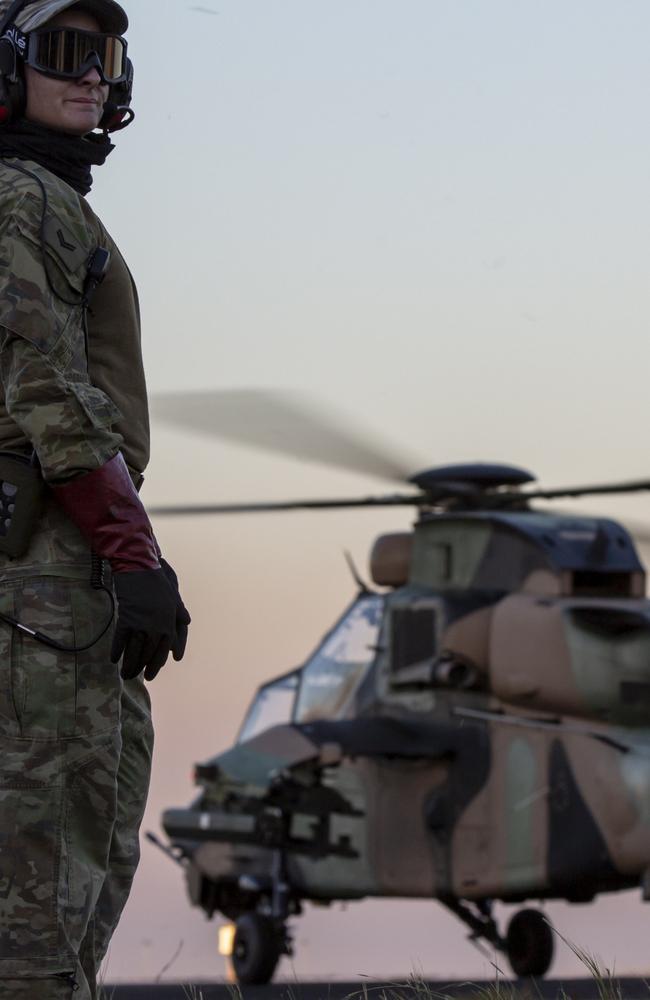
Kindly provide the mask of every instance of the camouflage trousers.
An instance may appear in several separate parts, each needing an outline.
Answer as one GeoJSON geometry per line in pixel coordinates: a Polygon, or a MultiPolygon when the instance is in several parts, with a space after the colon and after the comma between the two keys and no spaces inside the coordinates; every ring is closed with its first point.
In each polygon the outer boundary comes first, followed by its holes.
{"type": "MultiPolygon", "coordinates": [[[[110,662],[111,629],[87,651],[73,654],[51,650],[0,622],[0,1000],[96,1000],[96,976],[129,893],[139,856],[139,829],[148,790],[153,739],[148,695],[141,679],[122,684],[118,667],[110,662]]],[[[40,574],[26,575],[36,566],[0,566],[0,611],[68,646],[83,646],[99,633],[110,617],[109,595],[90,587],[90,558],[80,539],[72,538],[75,560],[39,566],[40,574]]]]}

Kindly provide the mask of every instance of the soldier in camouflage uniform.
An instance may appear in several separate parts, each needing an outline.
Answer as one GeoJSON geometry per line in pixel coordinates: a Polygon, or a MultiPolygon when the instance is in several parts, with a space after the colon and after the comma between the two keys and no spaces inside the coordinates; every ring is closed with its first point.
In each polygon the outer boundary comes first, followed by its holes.
{"type": "MultiPolygon", "coordinates": [[[[37,456],[48,490],[26,554],[14,560],[0,553],[0,610],[76,652],[56,650],[0,623],[0,1000],[95,1000],[97,972],[128,895],[139,855],[138,834],[148,787],[152,747],[150,704],[143,677],[151,681],[171,652],[177,660],[183,655],[189,621],[172,569],[163,561],[137,492],[149,455],[149,430],[136,289],[120,252],[86,200],[91,166],[101,164],[111,148],[107,135],[90,131],[123,113],[107,102],[119,68],[126,69],[126,53],[104,33],[124,34],[129,22],[115,0],[27,0],[12,16],[17,32],[0,40],[0,46],[13,46],[17,67],[16,80],[0,77],[0,233],[0,451],[37,456]],[[110,251],[110,265],[88,308],[88,263],[99,247],[110,251]],[[103,559],[118,603],[115,623],[108,593],[91,585],[92,552],[103,559]]],[[[0,17],[6,17],[10,0],[0,0],[0,17]]]]}

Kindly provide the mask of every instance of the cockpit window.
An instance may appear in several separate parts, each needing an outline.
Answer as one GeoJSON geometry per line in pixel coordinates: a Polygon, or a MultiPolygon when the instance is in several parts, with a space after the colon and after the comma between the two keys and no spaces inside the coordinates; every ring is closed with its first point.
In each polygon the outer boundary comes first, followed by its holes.
{"type": "Polygon", "coordinates": [[[294,721],[303,723],[319,719],[339,718],[375,657],[384,599],[381,595],[368,595],[360,598],[329,635],[321,646],[303,668],[294,721]]]}
{"type": "Polygon", "coordinates": [[[241,742],[251,739],[263,731],[273,726],[291,722],[299,679],[299,673],[297,671],[277,679],[260,688],[251,705],[240,730],[237,742],[241,742]]]}

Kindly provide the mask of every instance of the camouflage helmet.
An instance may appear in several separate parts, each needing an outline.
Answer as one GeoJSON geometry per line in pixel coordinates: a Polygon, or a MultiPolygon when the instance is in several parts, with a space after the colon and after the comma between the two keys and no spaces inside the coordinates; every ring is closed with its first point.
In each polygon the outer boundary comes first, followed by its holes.
{"type": "MultiPolygon", "coordinates": [[[[120,34],[124,34],[128,27],[128,17],[120,5],[114,0],[28,0],[15,18],[16,26],[23,32],[28,33],[42,26],[52,18],[68,8],[76,6],[96,17],[102,31],[120,34]]],[[[4,17],[12,4],[13,0],[0,0],[0,18],[4,17]]]]}

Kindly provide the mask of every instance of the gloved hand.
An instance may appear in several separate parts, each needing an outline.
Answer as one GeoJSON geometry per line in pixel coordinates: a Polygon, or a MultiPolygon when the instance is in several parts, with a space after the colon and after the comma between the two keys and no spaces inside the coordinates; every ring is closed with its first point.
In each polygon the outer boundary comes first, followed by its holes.
{"type": "Polygon", "coordinates": [[[112,650],[113,663],[123,655],[122,677],[132,679],[144,670],[146,680],[153,680],[172,652],[176,661],[182,658],[185,648],[190,617],[180,597],[176,575],[171,567],[160,558],[160,552],[145,510],[133,485],[123,457],[119,453],[104,465],[71,481],[50,486],[54,495],[67,514],[88,540],[94,552],[108,561],[112,568],[118,605],[117,625],[112,650]]]}
{"type": "Polygon", "coordinates": [[[125,680],[134,679],[144,670],[146,680],[152,681],[167,661],[170,651],[176,648],[178,642],[176,626],[178,592],[170,584],[163,568],[114,573],[114,585],[118,603],[117,622],[111,653],[111,660],[116,664],[123,655],[121,674],[125,680]]]}
{"type": "Polygon", "coordinates": [[[170,585],[174,590],[176,597],[176,636],[172,648],[173,657],[175,661],[180,661],[183,657],[186,646],[188,634],[188,628],[191,622],[191,618],[183,602],[179,591],[177,575],[173,569],[165,559],[161,558],[161,567],[170,585]]]}

